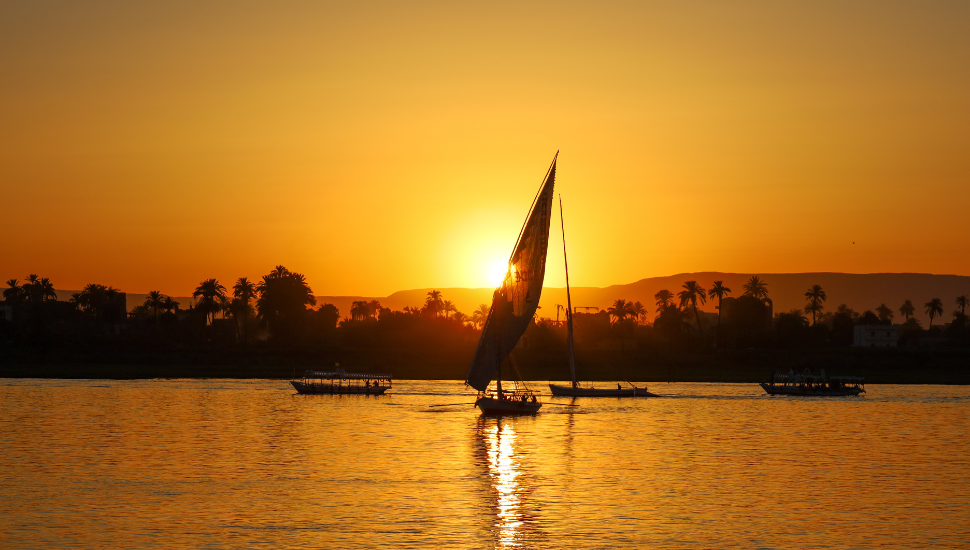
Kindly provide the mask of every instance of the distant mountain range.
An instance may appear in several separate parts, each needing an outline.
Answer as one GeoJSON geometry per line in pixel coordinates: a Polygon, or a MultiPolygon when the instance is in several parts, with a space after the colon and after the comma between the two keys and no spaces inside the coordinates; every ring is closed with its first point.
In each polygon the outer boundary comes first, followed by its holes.
{"type": "MultiPolygon", "coordinates": [[[[812,285],[819,283],[827,293],[826,310],[831,310],[843,302],[858,312],[876,308],[883,302],[897,313],[903,301],[909,298],[917,309],[917,316],[925,327],[929,320],[922,305],[934,297],[943,300],[945,311],[942,322],[948,321],[955,307],[954,300],[960,294],[970,294],[970,276],[905,273],[848,274],[844,273],[796,273],[758,274],[766,283],[776,312],[805,306],[804,292],[812,285]]],[[[695,280],[705,288],[710,288],[714,280],[721,280],[732,290],[731,297],[742,294],[744,284],[752,274],[742,273],[698,272],[642,279],[633,283],[603,287],[575,287],[571,289],[573,306],[607,308],[617,299],[642,302],[652,314],[656,311],[653,295],[663,288],[677,293],[686,280],[695,280]]],[[[318,304],[331,303],[338,307],[342,316],[348,316],[352,302],[378,300],[384,306],[398,311],[406,306],[422,306],[431,288],[399,291],[385,297],[363,296],[316,296],[318,304]]],[[[469,315],[481,304],[490,304],[493,288],[438,288],[443,299],[452,301],[460,311],[469,315]]],[[[556,304],[566,305],[566,288],[544,287],[540,304],[539,317],[556,318],[556,304]]],[[[144,302],[146,294],[127,294],[128,310],[144,302]]],[[[175,297],[183,308],[195,301],[190,297],[175,297]]],[[[59,299],[67,299],[74,291],[58,290],[59,299]]],[[[716,302],[709,301],[702,309],[714,313],[716,302]]]]}

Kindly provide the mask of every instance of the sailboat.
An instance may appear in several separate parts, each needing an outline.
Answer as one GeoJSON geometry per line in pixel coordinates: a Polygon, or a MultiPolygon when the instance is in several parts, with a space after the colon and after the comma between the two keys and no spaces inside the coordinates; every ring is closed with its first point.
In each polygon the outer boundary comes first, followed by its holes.
{"type": "Polygon", "coordinates": [[[550,390],[554,396],[581,397],[658,397],[658,395],[651,393],[645,388],[639,388],[631,384],[631,387],[625,388],[618,385],[616,389],[608,388],[595,388],[591,384],[586,387],[582,387],[577,380],[575,363],[573,311],[571,304],[571,297],[568,270],[568,260],[566,256],[566,250],[561,197],[560,200],[560,212],[563,243],[564,262],[566,275],[567,299],[566,322],[567,321],[569,362],[571,377],[571,386],[566,386],[549,383],[550,390]]]}
{"type": "Polygon", "coordinates": [[[501,286],[494,291],[491,306],[465,383],[479,391],[475,404],[485,414],[535,414],[542,405],[538,400],[538,394],[522,382],[513,380],[511,387],[502,385],[502,364],[507,360],[515,367],[511,352],[527,328],[537,310],[544,279],[558,151],[547,172],[518,236],[501,286]],[[494,379],[494,389],[489,386],[494,379]]]}

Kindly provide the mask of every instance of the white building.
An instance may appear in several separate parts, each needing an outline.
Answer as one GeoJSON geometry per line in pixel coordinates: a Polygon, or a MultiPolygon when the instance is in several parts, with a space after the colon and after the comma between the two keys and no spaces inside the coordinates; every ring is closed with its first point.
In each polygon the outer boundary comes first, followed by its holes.
{"type": "Polygon", "coordinates": [[[898,344],[899,334],[896,326],[882,325],[859,325],[854,327],[854,341],[853,346],[858,347],[896,347],[898,344]]]}

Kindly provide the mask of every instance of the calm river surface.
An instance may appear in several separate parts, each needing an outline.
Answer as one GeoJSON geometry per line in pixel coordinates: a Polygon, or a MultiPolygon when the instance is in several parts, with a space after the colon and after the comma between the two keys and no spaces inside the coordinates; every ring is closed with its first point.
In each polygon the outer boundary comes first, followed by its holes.
{"type": "Polygon", "coordinates": [[[428,405],[471,402],[473,394],[453,381],[397,381],[388,396],[298,396],[285,381],[214,380],[73,381],[0,379],[0,548],[613,548],[617,547],[812,548],[893,547],[952,548],[970,545],[970,388],[953,386],[874,386],[861,398],[794,398],[765,396],[756,384],[651,384],[650,390],[670,397],[654,399],[578,399],[574,407],[546,405],[536,417],[483,419],[470,404],[433,408],[428,405]]]}

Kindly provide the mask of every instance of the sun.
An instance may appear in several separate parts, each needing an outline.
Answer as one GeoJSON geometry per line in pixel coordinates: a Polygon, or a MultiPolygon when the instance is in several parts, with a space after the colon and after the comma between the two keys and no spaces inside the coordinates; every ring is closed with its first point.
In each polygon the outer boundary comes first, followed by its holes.
{"type": "Polygon", "coordinates": [[[488,272],[489,282],[493,287],[499,287],[502,283],[508,270],[508,264],[504,261],[497,261],[491,265],[488,272]]]}

